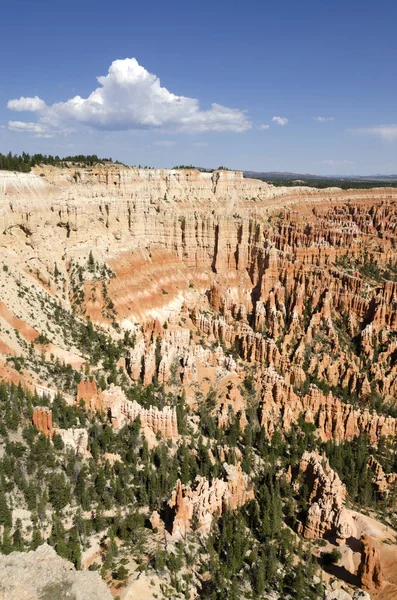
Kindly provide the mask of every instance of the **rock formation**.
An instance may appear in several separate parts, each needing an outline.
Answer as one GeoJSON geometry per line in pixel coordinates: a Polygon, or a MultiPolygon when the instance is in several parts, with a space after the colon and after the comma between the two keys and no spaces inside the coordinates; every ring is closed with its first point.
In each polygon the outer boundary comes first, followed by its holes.
{"type": "Polygon", "coordinates": [[[45,435],[50,438],[52,438],[54,431],[52,423],[52,411],[48,407],[38,406],[39,407],[34,407],[32,420],[34,425],[45,435]]]}
{"type": "Polygon", "coordinates": [[[111,466],[114,466],[115,463],[121,463],[123,462],[121,456],[117,453],[106,453],[108,452],[104,453],[103,458],[106,462],[107,460],[111,466]]]}
{"type": "MultiPolygon", "coordinates": [[[[236,357],[265,369],[271,367],[297,390],[313,377],[365,400],[373,390],[391,402],[397,395],[397,366],[394,362],[397,295],[397,283],[386,280],[397,259],[393,238],[395,229],[397,192],[392,189],[352,190],[273,187],[263,182],[244,178],[240,172],[201,173],[195,170],[148,170],[108,165],[80,169],[43,166],[35,168],[31,174],[1,172],[0,227],[4,256],[18,276],[18,282],[2,271],[0,278],[6,280],[8,296],[1,305],[0,316],[28,342],[38,338],[38,322],[31,322],[31,315],[43,312],[39,299],[28,291],[33,282],[45,296],[57,298],[65,311],[73,305],[81,315],[107,328],[113,321],[137,338],[122,363],[131,378],[148,384],[156,377],[163,384],[170,382],[172,373],[187,387],[201,383],[202,368],[216,367],[234,373],[238,367],[236,357]],[[90,251],[101,265],[105,265],[106,281],[99,281],[85,268],[90,251]],[[216,352],[202,346],[196,332],[219,344],[216,352]],[[375,262],[383,280],[375,281],[368,266],[375,262]],[[55,264],[63,284],[54,280],[55,264]],[[25,296],[18,295],[18,285],[24,285],[25,296]],[[360,344],[360,357],[354,353],[354,344],[360,344]],[[160,361],[156,363],[156,346],[160,351],[160,361]],[[79,271],[82,281],[75,280],[79,271]]],[[[380,421],[374,425],[372,417],[364,413],[356,425],[356,414],[341,414],[341,421],[348,420],[350,429],[374,436],[396,432],[392,423],[380,421]]],[[[52,343],[45,351],[80,368],[83,360],[54,333],[52,343]]],[[[97,411],[95,384],[85,380],[79,385],[78,398],[97,411]]],[[[6,354],[25,353],[27,349],[10,332],[2,341],[6,354]]],[[[327,435],[342,435],[339,423],[331,423],[327,415],[327,435]]]]}
{"type": "Polygon", "coordinates": [[[160,515],[157,511],[153,511],[150,517],[150,523],[153,530],[159,530],[157,531],[163,532],[165,527],[160,515]]]}
{"type": "Polygon", "coordinates": [[[362,553],[361,562],[359,568],[359,574],[361,586],[365,589],[372,590],[381,589],[383,585],[383,578],[380,557],[379,549],[377,546],[375,541],[368,535],[364,534],[361,538],[362,546],[362,553]]]}
{"type": "Polygon", "coordinates": [[[354,526],[345,508],[346,490],[339,477],[330,467],[327,459],[316,452],[304,452],[299,467],[299,473],[303,478],[308,490],[307,502],[308,506],[307,518],[300,528],[301,533],[307,538],[315,539],[329,535],[335,535],[341,538],[348,538],[353,534],[354,526]]]}
{"type": "MultiPolygon", "coordinates": [[[[101,328],[93,334],[108,335],[124,354],[117,357],[112,380],[148,385],[156,380],[170,394],[183,387],[193,429],[199,431],[200,403],[217,391],[210,413],[220,428],[227,428],[237,414],[242,429],[259,414],[259,422],[269,437],[277,429],[288,432],[300,417],[315,425],[320,440],[347,441],[364,434],[374,448],[382,437],[396,438],[397,419],[388,416],[397,396],[397,281],[397,189],[350,190],[273,187],[263,182],[244,178],[240,172],[202,173],[194,169],[168,170],[126,168],[120,165],[101,165],[87,168],[39,166],[30,174],[0,172],[0,229],[1,247],[0,290],[6,291],[0,299],[0,376],[37,390],[43,384],[54,393],[59,381],[43,381],[46,372],[37,364],[57,362],[68,365],[70,385],[67,394],[75,393],[73,370],[93,375],[77,385],[76,404],[83,402],[88,411],[103,413],[116,430],[139,418],[144,436],[154,445],[157,435],[178,444],[176,408],[145,408],[127,399],[121,388],[113,385],[101,392],[94,381],[106,380],[107,355],[93,360],[80,338],[89,322],[101,328]]],[[[253,496],[252,486],[240,468],[225,465],[225,475],[210,482],[200,477],[189,486],[179,483],[169,504],[173,513],[172,532],[176,538],[194,526],[207,532],[214,514],[242,505],[253,496]]],[[[345,505],[346,490],[325,459],[316,453],[306,453],[300,462],[301,475],[309,491],[308,516],[300,530],[307,537],[335,536],[343,540],[357,533],[345,505]]],[[[369,461],[375,488],[385,496],[395,483],[394,477],[385,474],[375,459],[369,461]]],[[[85,455],[88,439],[80,430],[56,430],[67,446],[85,455]]],[[[49,410],[37,406],[32,417],[36,426],[51,438],[54,431],[49,410]]],[[[376,580],[376,554],[364,549],[362,580],[376,580]]],[[[208,452],[211,461],[227,458],[230,448],[212,445],[208,452]]],[[[300,485],[291,469],[289,474],[297,491],[300,485]]],[[[158,515],[152,515],[157,530],[161,525],[158,515]]]]}
{"type": "Polygon", "coordinates": [[[397,473],[386,474],[383,469],[380,463],[371,455],[368,462],[368,469],[372,470],[373,476],[373,483],[380,494],[386,496],[390,493],[391,489],[395,489],[397,484],[397,473]]]}
{"type": "Polygon", "coordinates": [[[197,476],[192,487],[183,485],[178,479],[176,488],[168,505],[173,509],[172,530],[172,535],[177,538],[191,530],[194,520],[199,531],[207,534],[210,530],[212,519],[215,514],[221,515],[225,508],[236,509],[255,497],[254,493],[247,476],[242,471],[240,466],[229,465],[224,462],[225,477],[214,479],[211,484],[203,477],[197,476]]]}
{"type": "Polygon", "coordinates": [[[151,405],[147,410],[135,401],[129,401],[120,387],[113,384],[107,389],[98,393],[95,382],[86,381],[79,384],[77,394],[77,403],[81,398],[89,409],[104,413],[112,424],[115,429],[119,429],[128,422],[132,422],[139,417],[142,428],[148,428],[154,435],[158,434],[167,439],[176,439],[178,435],[177,417],[175,407],[166,406],[161,410],[151,405]]]}
{"type": "Polygon", "coordinates": [[[368,593],[362,590],[358,590],[353,593],[353,595],[349,594],[349,593],[342,589],[339,588],[334,590],[329,591],[329,590],[325,591],[323,600],[372,600],[368,593]]]}
{"type": "Polygon", "coordinates": [[[54,430],[61,438],[66,448],[74,451],[82,455],[90,456],[90,453],[88,451],[88,433],[86,429],[82,428],[76,428],[62,429],[58,428],[54,430]]]}
{"type": "Polygon", "coordinates": [[[86,429],[82,428],[70,428],[68,429],[54,428],[52,421],[52,410],[47,407],[40,406],[33,409],[33,424],[48,437],[52,438],[55,433],[60,436],[65,446],[65,447],[83,455],[90,455],[88,451],[88,433],[86,429]]]}
{"type": "Polygon", "coordinates": [[[270,436],[271,436],[277,424],[285,430],[290,430],[291,424],[296,423],[301,414],[306,422],[315,423],[320,437],[325,441],[331,439],[339,441],[348,441],[362,434],[367,434],[371,443],[376,445],[381,437],[395,437],[397,433],[397,419],[372,413],[368,410],[356,408],[349,404],[345,404],[331,394],[326,396],[315,386],[311,386],[308,393],[303,396],[298,396],[290,385],[270,367],[264,371],[262,382],[262,397],[261,422],[270,436]]]}
{"type": "Polygon", "coordinates": [[[361,590],[358,590],[354,592],[352,600],[371,600],[371,598],[369,594],[365,591],[361,590]]]}
{"type": "Polygon", "coordinates": [[[42,600],[47,597],[56,600],[70,598],[74,600],[111,600],[112,596],[106,585],[101,579],[99,573],[87,571],[76,571],[72,563],[58,556],[53,548],[44,543],[34,551],[25,553],[21,552],[13,552],[6,556],[0,554],[0,600],[42,600]]]}
{"type": "Polygon", "coordinates": [[[87,378],[80,381],[77,387],[77,401],[78,405],[82,400],[86,408],[92,411],[97,411],[101,409],[99,400],[98,395],[98,391],[95,379],[89,380],[91,379],[87,378]]]}

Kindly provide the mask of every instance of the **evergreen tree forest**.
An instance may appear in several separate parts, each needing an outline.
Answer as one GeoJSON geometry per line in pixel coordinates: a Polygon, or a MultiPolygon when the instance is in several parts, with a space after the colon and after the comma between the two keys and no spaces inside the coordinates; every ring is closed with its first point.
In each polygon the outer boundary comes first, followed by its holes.
{"type": "MultiPolygon", "coordinates": [[[[296,466],[304,451],[315,449],[324,452],[347,486],[350,500],[356,506],[376,506],[378,511],[387,511],[387,503],[374,492],[366,465],[371,450],[387,471],[396,468],[396,448],[384,440],[377,449],[369,449],[368,441],[363,438],[337,445],[332,442],[324,444],[317,439],[312,427],[302,421],[287,433],[276,430],[270,440],[258,425],[255,411],[250,411],[248,425],[241,431],[238,415],[225,430],[218,429],[211,413],[212,398],[211,393],[200,409],[202,428],[194,433],[183,409],[183,401],[178,401],[178,430],[185,432],[184,441],[176,447],[169,441],[161,440],[151,450],[142,434],[139,418],[115,432],[104,415],[90,413],[81,405],[70,406],[59,393],[52,403],[54,427],[82,427],[88,431],[88,457],[66,448],[56,432],[51,441],[32,425],[32,407],[48,404],[48,399],[39,397],[18,386],[0,383],[0,549],[3,554],[34,549],[44,542],[53,546],[59,555],[71,561],[77,569],[81,568],[82,555],[96,537],[101,543],[102,562],[93,566],[120,585],[127,576],[126,557],[133,556],[143,571],[157,575],[165,580],[164,589],[173,598],[184,598],[192,584],[191,565],[195,565],[195,583],[201,598],[216,600],[264,597],[265,592],[275,591],[283,597],[312,600],[322,597],[322,583],[316,576],[317,564],[310,544],[296,535],[297,524],[307,508],[305,494],[298,495],[284,475],[289,465],[296,466]],[[211,481],[224,473],[224,464],[217,458],[216,447],[227,447],[226,461],[233,465],[239,454],[243,470],[253,479],[255,498],[236,511],[224,510],[221,516],[214,517],[210,535],[198,535],[193,531],[177,544],[169,544],[150,524],[149,518],[154,509],[166,519],[168,503],[178,479],[192,486],[198,474],[211,481]],[[30,518],[18,518],[20,507],[28,511],[30,518]],[[108,459],[112,455],[119,457],[112,465],[108,459]]],[[[157,395],[162,387],[156,384],[144,392],[142,387],[131,388],[130,397],[145,403],[145,394],[157,395]]]]}
{"type": "Polygon", "coordinates": [[[9,153],[5,154],[0,153],[0,170],[4,170],[22,172],[26,173],[31,171],[31,168],[38,165],[65,166],[69,164],[85,166],[92,166],[96,164],[113,163],[112,158],[100,158],[96,155],[79,155],[62,157],[50,155],[46,155],[38,153],[30,155],[30,154],[23,151],[21,155],[9,153]]]}

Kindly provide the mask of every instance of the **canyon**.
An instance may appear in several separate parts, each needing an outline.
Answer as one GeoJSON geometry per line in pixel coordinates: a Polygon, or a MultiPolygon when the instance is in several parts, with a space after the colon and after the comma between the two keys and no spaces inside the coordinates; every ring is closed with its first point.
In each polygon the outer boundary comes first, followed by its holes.
{"type": "MultiPolygon", "coordinates": [[[[99,420],[108,437],[122,435],[136,423],[149,450],[154,452],[166,444],[171,458],[186,444],[197,461],[199,439],[217,473],[182,482],[178,473],[170,497],[152,503],[153,528],[175,545],[188,534],[210,535],[213,521],[230,511],[246,510],[258,501],[254,478],[265,459],[257,453],[250,469],[244,447],[221,446],[202,424],[213,419],[219,432],[235,431],[239,441],[260,429],[267,440],[295,434],[297,427],[312,434],[317,444],[352,444],[364,438],[372,453],[366,468],[375,491],[389,503],[390,515],[395,513],[396,474],[381,464],[385,444],[396,439],[397,425],[397,190],[389,188],[343,190],[336,188],[276,187],[232,171],[135,169],[113,164],[92,166],[35,166],[31,173],[0,172],[0,378],[25,388],[34,396],[31,423],[49,439],[60,435],[65,447],[89,461],[92,435],[82,426],[60,426],[53,417],[57,394],[61,391],[67,407],[99,420]]],[[[378,536],[379,514],[362,515],[358,506],[349,506],[349,490],[324,453],[306,449],[295,463],[277,473],[277,480],[288,479],[296,496],[306,494],[307,515],[298,521],[295,533],[305,540],[327,539],[342,550],[340,586],[367,589],[374,600],[397,598],[397,564],[386,551],[397,543],[390,519],[386,533],[378,536]]],[[[112,467],[121,470],[126,461],[112,450],[112,467]]]]}

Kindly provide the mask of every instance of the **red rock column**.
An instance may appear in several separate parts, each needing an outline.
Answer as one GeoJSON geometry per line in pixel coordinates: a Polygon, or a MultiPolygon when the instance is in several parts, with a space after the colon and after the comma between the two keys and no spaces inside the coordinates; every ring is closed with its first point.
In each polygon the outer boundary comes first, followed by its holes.
{"type": "Polygon", "coordinates": [[[52,438],[54,431],[52,423],[52,412],[49,408],[45,407],[34,407],[33,412],[33,424],[48,437],[52,438]]]}

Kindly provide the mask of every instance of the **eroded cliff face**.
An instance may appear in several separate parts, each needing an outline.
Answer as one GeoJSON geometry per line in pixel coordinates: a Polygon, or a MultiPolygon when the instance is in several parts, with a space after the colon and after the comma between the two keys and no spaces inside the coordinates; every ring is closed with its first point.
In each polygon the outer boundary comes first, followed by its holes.
{"type": "Polygon", "coordinates": [[[34,425],[47,437],[52,438],[54,431],[52,423],[52,412],[49,408],[40,406],[33,409],[33,415],[32,420],[34,425]]]}
{"type": "Polygon", "coordinates": [[[158,435],[167,439],[174,440],[178,440],[178,428],[176,411],[174,407],[165,406],[162,410],[151,406],[147,409],[144,408],[135,401],[132,402],[127,399],[122,389],[112,383],[106,391],[98,391],[95,381],[83,380],[77,385],[77,402],[83,401],[89,410],[98,412],[103,414],[106,419],[116,430],[131,422],[139,418],[140,424],[144,431],[148,433],[149,441],[153,440],[150,435],[158,435]]]}
{"type": "Polygon", "coordinates": [[[315,421],[322,439],[347,440],[365,432],[373,443],[396,432],[396,421],[390,417],[371,413],[371,400],[376,396],[393,403],[397,390],[396,352],[397,300],[395,231],[397,223],[397,192],[392,189],[360,190],[276,188],[260,181],[244,179],[239,172],[200,173],[194,170],[142,170],[112,165],[88,169],[39,167],[29,174],[1,172],[0,225],[3,268],[0,277],[7,293],[2,299],[0,317],[4,330],[0,350],[3,356],[28,355],[27,343],[37,355],[67,363],[79,371],[87,360],[74,340],[69,339],[59,326],[59,313],[74,311],[82,321],[88,319],[108,329],[116,339],[128,330],[134,342],[119,365],[132,381],[169,383],[181,380],[192,403],[196,390],[216,384],[223,398],[217,404],[220,426],[226,426],[229,410],[241,413],[243,427],[245,406],[237,391],[253,364],[262,393],[261,423],[270,435],[278,422],[287,428],[303,412],[307,421],[315,421]]]}
{"type": "Polygon", "coordinates": [[[55,428],[53,426],[52,411],[50,408],[42,406],[33,407],[33,414],[32,419],[33,425],[47,437],[52,439],[55,433],[60,437],[65,448],[70,449],[81,455],[91,456],[88,450],[88,433],[86,429],[82,428],[71,428],[67,429],[55,428]]]}
{"type": "MultiPolygon", "coordinates": [[[[294,490],[302,492],[302,485],[306,492],[307,511],[303,521],[299,524],[298,531],[305,537],[311,539],[325,538],[336,543],[340,551],[339,564],[355,577],[354,581],[364,589],[369,590],[377,597],[380,590],[384,589],[384,577],[383,572],[385,565],[389,567],[390,563],[387,553],[386,547],[395,541],[393,537],[386,539],[390,533],[386,527],[381,528],[376,525],[376,521],[369,519],[346,507],[347,492],[346,488],[335,471],[331,468],[325,455],[321,456],[318,452],[305,452],[301,460],[293,482],[294,490]]],[[[387,590],[385,597],[395,598],[396,588],[392,584],[387,590]]]]}
{"type": "Polygon", "coordinates": [[[288,431],[301,415],[306,422],[314,424],[320,437],[324,441],[333,439],[337,441],[349,441],[362,434],[366,434],[371,445],[377,445],[381,438],[395,438],[397,430],[397,419],[390,416],[380,415],[367,409],[356,408],[349,403],[344,402],[334,397],[332,393],[326,395],[314,385],[310,387],[308,393],[304,395],[295,393],[293,387],[286,382],[274,369],[269,368],[264,371],[262,379],[262,388],[261,423],[269,435],[272,435],[278,426],[288,431]]]}
{"type": "Polygon", "coordinates": [[[201,533],[209,533],[212,521],[215,515],[221,516],[226,509],[234,510],[254,498],[254,492],[250,481],[246,474],[242,472],[241,467],[223,463],[224,477],[214,479],[210,484],[205,478],[198,476],[192,487],[183,485],[179,479],[169,504],[173,514],[170,525],[172,535],[175,539],[179,539],[194,527],[201,533]]]}
{"type": "MultiPolygon", "coordinates": [[[[37,167],[30,175],[0,172],[0,376],[53,399],[58,388],[65,392],[66,403],[97,416],[104,428],[111,424],[117,433],[139,418],[141,430],[151,449],[163,438],[173,456],[186,440],[194,457],[199,436],[210,461],[222,463],[223,473],[209,479],[200,475],[184,485],[179,481],[166,502],[173,515],[169,526],[174,541],[194,529],[206,535],[216,514],[239,508],[256,497],[251,475],[264,464],[260,452],[244,453],[237,448],[215,446],[211,420],[232,439],[261,430],[268,440],[277,432],[287,435],[298,422],[313,430],[316,441],[348,442],[364,435],[374,449],[397,434],[395,400],[397,393],[397,191],[392,189],[360,190],[277,188],[232,172],[201,173],[194,170],[140,170],[111,165],[88,169],[37,167]],[[156,407],[142,395],[154,383],[156,407]],[[137,390],[137,400],[126,397],[130,388],[137,390]]],[[[299,529],[305,538],[336,537],[344,548],[366,531],[360,515],[346,508],[346,487],[321,453],[304,453],[298,469],[308,491],[308,512],[299,529]]],[[[57,428],[50,409],[35,407],[32,422],[49,438],[60,435],[66,447],[88,456],[87,430],[57,428]]],[[[367,462],[375,487],[383,497],[391,497],[397,480],[374,459],[367,462]]],[[[362,582],[379,579],[376,555],[362,545],[362,582]]],[[[113,465],[124,461],[113,447],[106,460],[113,465]]],[[[163,526],[158,512],[151,514],[155,529],[163,526]]],[[[358,577],[358,564],[348,571],[358,577]]],[[[301,484],[292,479],[298,494],[301,484]]]]}
{"type": "Polygon", "coordinates": [[[355,533],[349,525],[349,518],[345,509],[346,489],[339,477],[331,468],[326,458],[315,452],[306,452],[302,457],[298,472],[303,478],[308,491],[307,503],[309,508],[306,519],[301,528],[302,535],[307,538],[317,539],[326,535],[335,535],[339,537],[347,538],[355,533]]]}

